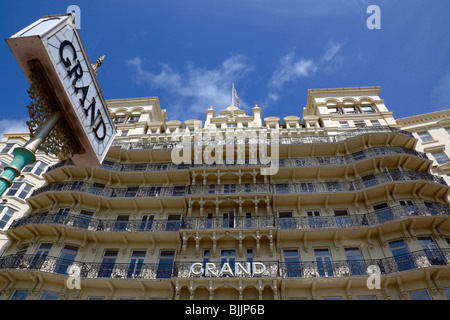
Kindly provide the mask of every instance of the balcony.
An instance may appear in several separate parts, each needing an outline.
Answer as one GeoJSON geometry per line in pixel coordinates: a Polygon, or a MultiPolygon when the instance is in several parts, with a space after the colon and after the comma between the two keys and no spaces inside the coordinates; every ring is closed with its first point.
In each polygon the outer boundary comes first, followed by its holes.
{"type": "Polygon", "coordinates": [[[161,232],[183,230],[241,229],[259,229],[276,228],[280,230],[301,230],[324,229],[379,226],[379,224],[408,217],[431,216],[443,216],[450,215],[450,207],[439,203],[419,203],[409,206],[395,206],[365,214],[337,216],[291,217],[283,218],[272,216],[231,216],[227,218],[219,217],[182,217],[176,220],[162,219],[134,220],[125,220],[97,219],[74,214],[63,214],[55,212],[37,213],[23,217],[13,221],[9,229],[13,229],[32,224],[56,224],[98,232],[106,232],[110,231],[121,232],[161,232]]]}
{"type": "MultiPolygon", "coordinates": [[[[304,134],[297,137],[280,137],[277,142],[280,146],[285,145],[323,144],[336,144],[355,137],[366,135],[371,135],[379,133],[392,133],[409,138],[414,139],[413,135],[411,132],[400,130],[399,128],[387,127],[366,127],[353,130],[337,135],[328,136],[308,135],[304,134]]],[[[182,141],[158,142],[145,142],[129,143],[117,141],[112,143],[112,147],[124,150],[144,150],[171,149],[176,147],[182,141]]],[[[231,142],[236,145],[239,144],[257,144],[261,143],[269,145],[272,143],[271,139],[252,139],[236,138],[231,142]]],[[[210,145],[211,141],[194,141],[194,135],[191,135],[193,142],[190,144],[193,149],[194,145],[210,145]]],[[[230,143],[224,139],[223,141],[223,145],[230,143]]],[[[307,133],[306,129],[303,129],[303,133],[307,133]]]]}
{"type": "MultiPolygon", "coordinates": [[[[279,163],[280,167],[299,167],[322,166],[335,166],[352,164],[362,160],[384,155],[401,155],[405,154],[412,155],[421,159],[429,160],[425,153],[420,152],[402,147],[374,147],[376,148],[365,149],[348,155],[337,157],[307,157],[301,158],[279,159],[279,163]]],[[[250,164],[249,159],[245,159],[244,163],[238,164],[237,162],[220,164],[214,163],[210,165],[202,164],[181,164],[177,165],[171,162],[161,163],[146,163],[124,164],[109,161],[105,161],[98,167],[100,168],[117,172],[148,172],[167,171],[188,170],[192,168],[206,167],[204,166],[221,168],[226,167],[238,167],[242,166],[249,167],[266,167],[269,165],[263,165],[257,161],[255,164],[250,164]]],[[[73,161],[68,159],[48,167],[46,173],[58,168],[74,166],[73,161]]]]}
{"type": "Polygon", "coordinates": [[[448,186],[442,177],[415,171],[386,170],[385,172],[372,174],[365,176],[360,179],[352,181],[310,182],[304,182],[288,184],[254,184],[250,183],[238,184],[219,184],[164,187],[132,187],[122,188],[100,187],[95,184],[82,181],[74,181],[53,183],[34,190],[31,197],[38,195],[45,192],[59,192],[63,191],[87,193],[109,198],[126,197],[181,197],[187,195],[214,195],[267,193],[280,194],[291,194],[337,192],[349,192],[356,191],[391,182],[414,181],[423,181],[448,186]]]}
{"type": "Polygon", "coordinates": [[[184,197],[189,186],[159,187],[160,186],[152,187],[129,187],[121,188],[101,187],[94,183],[90,183],[82,181],[73,181],[67,182],[53,183],[34,190],[31,197],[38,195],[45,192],[62,192],[66,191],[71,192],[82,192],[108,198],[118,198],[141,197],[184,197]]]}
{"type": "Polygon", "coordinates": [[[155,232],[176,231],[180,229],[181,220],[160,219],[138,220],[122,220],[100,219],[90,218],[74,214],[62,214],[54,212],[49,213],[33,214],[13,221],[9,229],[17,228],[29,224],[56,224],[83,229],[95,232],[106,232],[110,231],[123,232],[140,232],[142,231],[155,232]]]}
{"type": "Polygon", "coordinates": [[[291,263],[280,263],[281,278],[303,278],[334,277],[369,276],[367,268],[372,265],[376,266],[380,269],[381,275],[397,273],[402,271],[418,269],[434,266],[442,266],[450,264],[450,249],[434,250],[426,250],[413,252],[399,256],[380,259],[362,260],[328,261],[320,261],[291,263]]]}
{"type": "Polygon", "coordinates": [[[391,207],[371,213],[354,215],[336,216],[323,216],[299,217],[277,218],[277,225],[279,229],[291,229],[304,230],[317,229],[336,228],[367,227],[376,226],[383,222],[392,221],[407,217],[429,216],[442,215],[450,215],[450,207],[439,203],[432,203],[428,206],[421,203],[406,207],[400,205],[391,207]]]}
{"type": "Polygon", "coordinates": [[[195,230],[214,229],[254,229],[260,228],[264,229],[276,227],[276,220],[274,216],[259,216],[249,217],[241,216],[237,216],[233,218],[223,218],[219,217],[207,218],[198,217],[190,218],[182,218],[181,229],[195,230]]]}
{"type": "MultiPolygon", "coordinates": [[[[296,278],[302,279],[319,278],[366,277],[370,275],[367,271],[368,266],[377,266],[382,276],[409,270],[415,270],[437,266],[448,266],[450,262],[450,249],[427,249],[392,257],[379,259],[361,260],[288,262],[269,261],[261,262],[265,268],[256,275],[252,273],[236,272],[234,261],[229,263],[234,277],[240,278],[245,277],[261,277],[291,279],[296,278]]],[[[73,265],[79,269],[81,279],[98,279],[102,278],[111,279],[140,279],[144,280],[178,278],[207,277],[204,275],[192,274],[191,267],[193,263],[204,264],[198,261],[166,263],[146,263],[142,262],[124,263],[79,262],[48,256],[38,258],[34,255],[16,255],[2,256],[0,260],[0,270],[11,270],[35,271],[62,275],[67,276],[69,267],[73,265]]],[[[211,273],[208,277],[218,277],[211,273]]],[[[219,267],[221,262],[215,262],[219,267]]],[[[246,262],[239,262],[245,266],[246,262]]]]}

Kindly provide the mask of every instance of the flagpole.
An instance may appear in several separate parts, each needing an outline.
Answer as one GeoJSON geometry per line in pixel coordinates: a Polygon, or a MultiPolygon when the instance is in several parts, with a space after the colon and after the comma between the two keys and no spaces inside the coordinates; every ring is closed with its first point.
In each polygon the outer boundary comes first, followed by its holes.
{"type": "Polygon", "coordinates": [[[234,81],[232,84],[232,91],[231,95],[232,97],[231,104],[234,105],[234,81]]]}

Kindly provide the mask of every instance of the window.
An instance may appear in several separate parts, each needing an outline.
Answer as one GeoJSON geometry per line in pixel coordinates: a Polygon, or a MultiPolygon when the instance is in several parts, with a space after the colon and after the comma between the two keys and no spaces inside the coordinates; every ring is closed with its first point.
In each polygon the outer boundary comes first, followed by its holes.
{"type": "Polygon", "coordinates": [[[227,126],[227,128],[237,128],[237,123],[228,123],[227,126]]]}
{"type": "Polygon", "coordinates": [[[148,196],[151,197],[158,197],[160,195],[161,191],[161,187],[159,186],[152,186],[154,187],[149,187],[148,190],[148,196]]]}
{"type": "Polygon", "coordinates": [[[100,267],[98,271],[98,277],[101,278],[101,277],[106,278],[110,278],[117,258],[118,252],[118,250],[105,250],[103,258],[100,267]]]}
{"type": "Polygon", "coordinates": [[[245,227],[247,228],[251,228],[253,226],[252,213],[250,212],[246,212],[245,215],[245,227]]]}
{"type": "Polygon", "coordinates": [[[0,153],[5,153],[12,154],[13,150],[17,147],[22,146],[21,144],[17,143],[7,143],[4,147],[0,153]]]}
{"type": "Polygon", "coordinates": [[[374,126],[381,126],[380,122],[377,120],[371,120],[371,125],[374,126]]]}
{"type": "Polygon", "coordinates": [[[334,212],[335,217],[337,226],[342,227],[350,226],[352,225],[351,220],[346,209],[335,209],[334,212]]]}
{"type": "Polygon", "coordinates": [[[223,214],[222,227],[225,228],[234,228],[235,224],[235,216],[234,212],[224,212],[223,214]]]}
{"type": "Polygon", "coordinates": [[[316,258],[318,272],[321,277],[325,277],[332,276],[334,275],[332,261],[330,253],[328,248],[318,248],[313,250],[316,258]]]}
{"type": "Polygon", "coordinates": [[[128,119],[127,123],[134,123],[139,121],[140,117],[140,115],[131,115],[128,119]]]}
{"type": "Polygon", "coordinates": [[[226,194],[235,193],[236,191],[236,184],[225,184],[223,185],[224,189],[224,193],[226,194]]]}
{"type": "Polygon", "coordinates": [[[173,189],[173,196],[184,196],[186,191],[186,186],[174,186],[173,189]]]}
{"type": "Polygon", "coordinates": [[[351,275],[355,275],[359,276],[362,275],[366,275],[366,266],[365,262],[362,257],[360,250],[358,247],[349,247],[345,248],[346,258],[347,256],[347,262],[351,272],[351,275]]]}
{"type": "Polygon", "coordinates": [[[339,124],[340,122],[340,127],[343,128],[348,128],[350,127],[348,121],[340,121],[339,124]]]}
{"type": "Polygon", "coordinates": [[[133,197],[137,196],[137,195],[139,191],[139,187],[129,187],[126,189],[125,196],[126,197],[133,197]]]}
{"type": "Polygon", "coordinates": [[[73,225],[77,227],[83,228],[87,228],[89,225],[93,216],[94,212],[86,210],[81,210],[79,214],[74,220],[73,225]]]}
{"type": "Polygon", "coordinates": [[[419,136],[422,141],[422,142],[426,142],[433,141],[433,139],[429,133],[430,132],[424,131],[426,132],[419,132],[418,134],[419,136]]]}
{"type": "Polygon", "coordinates": [[[209,263],[210,262],[211,254],[211,250],[209,249],[204,249],[203,254],[203,268],[206,268],[206,263],[209,263]]]}
{"type": "Polygon", "coordinates": [[[17,212],[17,209],[15,209],[9,206],[3,205],[5,204],[0,204],[0,228],[5,228],[5,227],[8,223],[13,215],[17,212]]]}
{"type": "Polygon", "coordinates": [[[347,114],[355,114],[359,113],[357,109],[356,110],[355,106],[344,106],[344,112],[347,114]]]}
{"type": "Polygon", "coordinates": [[[302,270],[301,267],[299,254],[298,249],[283,249],[283,254],[284,266],[285,272],[287,277],[301,277],[302,270]]]}
{"type": "Polygon", "coordinates": [[[357,120],[359,121],[354,121],[355,128],[356,127],[365,127],[366,125],[364,121],[362,120],[357,120]]]}
{"type": "Polygon", "coordinates": [[[43,173],[47,166],[47,164],[41,161],[37,161],[36,163],[24,167],[23,172],[28,172],[33,173],[39,176],[43,173]]]}
{"type": "Polygon", "coordinates": [[[279,212],[278,214],[279,220],[279,224],[280,228],[285,229],[291,229],[295,228],[295,221],[294,221],[292,212],[279,212]]]}
{"type": "Polygon", "coordinates": [[[421,237],[417,237],[418,241],[422,248],[431,265],[445,265],[446,263],[445,257],[444,257],[431,236],[419,236],[421,237]]]}
{"type": "Polygon", "coordinates": [[[70,210],[70,208],[59,208],[53,219],[53,222],[56,223],[60,223],[64,224],[68,214],[69,214],[70,210]]]}
{"type": "Polygon", "coordinates": [[[26,299],[28,295],[28,290],[15,290],[14,294],[11,296],[10,300],[26,300],[26,299]]]}
{"type": "Polygon", "coordinates": [[[138,278],[141,273],[143,267],[144,259],[146,254],[146,250],[133,250],[132,255],[130,259],[130,262],[127,274],[127,278],[138,278]]]}
{"type": "Polygon", "coordinates": [[[101,183],[95,182],[94,182],[92,186],[90,188],[89,192],[93,194],[100,195],[102,194],[103,190],[104,189],[106,185],[101,183]]]}
{"type": "Polygon", "coordinates": [[[32,185],[27,182],[14,182],[10,188],[9,189],[6,195],[9,196],[16,196],[22,199],[25,199],[28,194],[33,187],[32,185]]]}
{"type": "Polygon", "coordinates": [[[429,202],[424,202],[425,205],[428,210],[429,214],[434,215],[440,214],[439,213],[436,207],[435,203],[429,202]]]}
{"type": "Polygon", "coordinates": [[[394,218],[393,214],[390,208],[387,203],[380,203],[382,204],[375,205],[373,206],[375,214],[377,218],[379,223],[391,220],[395,219],[394,218]]]}
{"type": "Polygon", "coordinates": [[[174,250],[161,250],[160,253],[158,267],[157,271],[156,278],[170,278],[172,274],[172,269],[174,260],[175,252],[174,250]]]}
{"type": "Polygon", "coordinates": [[[336,106],[328,106],[327,108],[329,113],[332,114],[341,114],[340,109],[336,106]]]}
{"type": "Polygon", "coordinates": [[[425,290],[420,290],[408,292],[408,297],[409,295],[410,300],[431,300],[431,298],[428,292],[428,290],[424,289],[425,290]]]}
{"type": "Polygon", "coordinates": [[[309,210],[305,213],[307,213],[307,220],[310,228],[319,228],[323,227],[323,221],[321,217],[319,216],[321,215],[320,210],[309,210]]]}
{"type": "Polygon", "coordinates": [[[118,231],[122,231],[126,230],[128,224],[129,216],[128,214],[121,214],[123,215],[118,215],[114,224],[113,230],[118,231]]]}
{"type": "Polygon", "coordinates": [[[399,202],[406,216],[415,215],[417,211],[417,209],[414,203],[410,200],[400,200],[399,202]]]}
{"type": "Polygon", "coordinates": [[[151,230],[153,225],[154,217],[154,215],[148,214],[144,214],[143,216],[142,214],[140,230],[151,230]]]}
{"type": "Polygon", "coordinates": [[[213,218],[213,214],[212,212],[208,212],[206,217],[205,226],[207,228],[212,228],[213,226],[214,221],[213,218]]]}
{"type": "Polygon", "coordinates": [[[246,251],[246,258],[247,262],[248,262],[252,263],[254,258],[254,256],[253,249],[251,248],[247,248],[246,251]]]}
{"type": "Polygon", "coordinates": [[[362,105],[360,108],[361,112],[364,113],[373,113],[375,112],[374,108],[370,105],[362,105]]]}
{"type": "Polygon", "coordinates": [[[43,291],[41,295],[40,300],[58,300],[59,296],[59,293],[55,292],[47,291],[43,291]]]}
{"type": "Polygon", "coordinates": [[[121,135],[119,136],[123,137],[128,135],[129,131],[130,130],[122,130],[121,133],[121,135]]]}
{"type": "Polygon", "coordinates": [[[401,240],[390,241],[389,244],[392,253],[398,269],[400,271],[409,270],[414,268],[414,261],[410,255],[409,251],[404,240],[400,239],[401,240]]]}
{"type": "Polygon", "coordinates": [[[445,163],[449,160],[446,154],[442,151],[440,152],[436,152],[432,153],[432,154],[437,162],[439,163],[437,164],[443,164],[445,163]]]}
{"type": "Polygon", "coordinates": [[[68,273],[68,269],[73,263],[78,252],[78,247],[73,245],[66,244],[61,252],[58,262],[55,269],[55,272],[61,274],[67,275],[68,273]]]}
{"type": "Polygon", "coordinates": [[[181,216],[180,214],[169,214],[168,217],[166,225],[166,231],[174,231],[179,230],[180,226],[181,216]]]}
{"type": "Polygon", "coordinates": [[[41,265],[45,262],[46,258],[52,247],[52,243],[41,243],[35,255],[32,260],[30,268],[40,269],[41,265]]]}
{"type": "Polygon", "coordinates": [[[222,268],[225,263],[228,263],[233,274],[235,273],[235,268],[236,254],[235,249],[222,249],[221,251],[221,255],[220,259],[221,267],[222,268]]]}
{"type": "Polygon", "coordinates": [[[114,123],[116,124],[120,123],[124,123],[126,118],[125,116],[118,116],[114,117],[114,123]]]}

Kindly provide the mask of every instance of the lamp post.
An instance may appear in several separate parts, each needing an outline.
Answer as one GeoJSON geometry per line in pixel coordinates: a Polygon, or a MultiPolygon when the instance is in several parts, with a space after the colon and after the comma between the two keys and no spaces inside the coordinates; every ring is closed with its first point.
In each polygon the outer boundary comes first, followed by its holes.
{"type": "Polygon", "coordinates": [[[5,167],[4,172],[0,176],[0,196],[2,196],[7,189],[11,186],[14,179],[20,175],[22,169],[27,165],[34,163],[36,160],[35,153],[58,122],[62,117],[62,111],[57,111],[47,119],[39,128],[35,136],[28,141],[23,147],[18,147],[13,150],[14,157],[11,163],[5,167]]]}

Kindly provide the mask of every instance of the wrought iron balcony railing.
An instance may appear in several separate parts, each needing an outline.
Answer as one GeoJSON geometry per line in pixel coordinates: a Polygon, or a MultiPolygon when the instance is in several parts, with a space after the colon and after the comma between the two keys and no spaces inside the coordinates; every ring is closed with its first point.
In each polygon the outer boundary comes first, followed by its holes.
{"type": "MultiPolygon", "coordinates": [[[[277,143],[281,145],[320,144],[333,144],[341,142],[354,137],[370,134],[385,133],[393,133],[408,137],[413,138],[413,133],[396,128],[384,126],[382,127],[366,127],[348,131],[337,135],[326,135],[322,136],[306,134],[306,133],[310,133],[305,130],[301,136],[295,137],[280,137],[277,143]]],[[[141,142],[131,143],[116,141],[113,142],[112,147],[124,150],[140,150],[163,149],[172,149],[181,143],[181,139],[180,141],[141,142]]],[[[271,139],[249,139],[245,137],[237,137],[233,139],[233,144],[264,144],[271,145],[272,143],[271,139]]],[[[209,145],[216,142],[207,140],[207,141],[196,141],[192,137],[191,148],[195,145],[209,145]]],[[[178,134],[179,140],[184,135],[178,134]]],[[[224,139],[223,144],[230,143],[224,139]]],[[[171,135],[171,137],[175,137],[177,135],[171,135]]],[[[194,133],[190,136],[194,137],[194,133]]]]}
{"type": "Polygon", "coordinates": [[[74,214],[63,214],[55,212],[48,213],[38,213],[14,220],[9,229],[11,229],[30,224],[59,224],[67,226],[89,230],[94,232],[109,231],[123,231],[132,232],[143,231],[154,232],[175,231],[180,229],[181,221],[179,220],[160,219],[132,220],[122,220],[100,219],[74,214]]]}
{"type": "Polygon", "coordinates": [[[241,229],[265,229],[269,228],[302,230],[336,228],[359,227],[365,227],[376,226],[382,223],[408,217],[444,215],[450,215],[450,207],[439,203],[418,203],[406,206],[399,205],[364,214],[337,216],[294,217],[282,218],[272,216],[237,216],[224,218],[220,217],[182,217],[178,220],[158,219],[149,219],[146,215],[145,220],[122,220],[98,219],[75,214],[53,212],[37,213],[14,220],[11,225],[10,229],[30,224],[57,224],[94,231],[117,231],[138,232],[142,231],[157,232],[184,230],[241,229]]]}
{"type": "Polygon", "coordinates": [[[425,173],[414,171],[388,170],[384,172],[371,174],[354,181],[334,182],[304,182],[287,184],[254,184],[250,183],[238,184],[220,184],[198,185],[191,185],[168,187],[160,187],[156,186],[148,187],[130,187],[122,188],[100,187],[95,183],[90,183],[82,181],[74,181],[53,183],[34,190],[31,196],[32,197],[44,192],[77,191],[111,198],[122,197],[179,197],[187,195],[212,195],[245,194],[263,193],[284,194],[319,193],[330,192],[349,192],[356,191],[391,182],[410,181],[423,181],[441,184],[447,186],[445,180],[441,177],[425,173]]]}
{"type": "MultiPolygon", "coordinates": [[[[450,266],[450,249],[427,249],[381,259],[369,259],[332,261],[323,259],[314,261],[296,262],[262,261],[257,274],[251,270],[247,273],[243,272],[236,272],[236,262],[245,266],[247,261],[228,261],[233,277],[242,277],[297,278],[303,279],[312,278],[332,278],[361,276],[365,277],[371,275],[367,270],[369,266],[375,266],[379,268],[381,275],[391,274],[404,271],[419,269],[435,266],[450,266]]],[[[192,274],[192,266],[195,262],[205,267],[205,263],[201,261],[160,263],[146,263],[139,261],[128,263],[81,262],[49,256],[22,255],[18,254],[0,257],[0,270],[24,270],[29,271],[33,270],[48,273],[68,275],[69,267],[78,269],[80,278],[85,279],[111,278],[134,279],[141,279],[145,280],[194,277],[203,277],[207,276],[214,277],[221,276],[216,273],[205,274],[201,272],[192,274]]],[[[216,270],[222,266],[222,262],[215,262],[216,270]]]]}
{"type": "Polygon", "coordinates": [[[394,273],[409,270],[419,269],[433,266],[450,265],[450,249],[428,249],[381,259],[361,260],[330,261],[319,260],[311,262],[286,262],[280,263],[281,278],[305,278],[328,277],[368,276],[372,274],[367,272],[368,266],[378,266],[381,275],[394,273]]]}
{"type": "MultiPolygon", "coordinates": [[[[279,167],[298,167],[321,166],[332,166],[352,164],[362,160],[371,158],[382,155],[399,155],[406,154],[413,155],[422,159],[428,159],[425,153],[420,152],[402,147],[377,147],[369,149],[365,149],[348,155],[336,157],[307,157],[301,158],[279,159],[279,167]]],[[[246,159],[241,165],[235,160],[231,163],[224,162],[223,164],[214,163],[210,165],[202,164],[181,164],[177,165],[171,162],[161,163],[146,163],[124,164],[109,161],[105,161],[99,166],[101,168],[118,172],[151,172],[164,171],[187,170],[191,168],[206,167],[204,166],[221,168],[222,167],[247,166],[255,166],[260,167],[269,165],[263,165],[257,161],[255,164],[246,159]]],[[[68,159],[48,167],[47,172],[54,170],[60,167],[69,166],[74,166],[72,159],[68,159]]]]}

